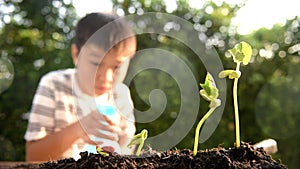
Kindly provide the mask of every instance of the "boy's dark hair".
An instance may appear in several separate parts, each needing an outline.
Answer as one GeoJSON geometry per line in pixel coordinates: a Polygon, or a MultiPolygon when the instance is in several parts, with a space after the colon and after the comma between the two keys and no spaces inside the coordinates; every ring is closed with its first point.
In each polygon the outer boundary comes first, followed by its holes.
{"type": "Polygon", "coordinates": [[[117,16],[112,14],[100,13],[89,13],[79,21],[76,27],[75,32],[74,42],[76,45],[79,51],[83,46],[87,42],[95,44],[99,46],[105,50],[108,50],[113,47],[120,46],[119,42],[130,37],[133,37],[134,35],[130,27],[127,22],[123,19],[117,16]]]}

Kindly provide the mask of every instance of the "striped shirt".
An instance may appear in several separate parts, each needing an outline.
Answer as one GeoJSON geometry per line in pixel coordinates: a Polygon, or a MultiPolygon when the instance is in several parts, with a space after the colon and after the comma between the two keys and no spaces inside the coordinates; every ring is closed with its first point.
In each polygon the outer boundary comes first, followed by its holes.
{"type": "MultiPolygon", "coordinates": [[[[28,141],[38,140],[45,137],[45,136],[58,131],[77,121],[84,116],[88,114],[96,108],[95,99],[81,92],[75,79],[75,69],[67,69],[50,72],[42,77],[33,100],[32,106],[28,122],[28,127],[24,137],[28,141]]],[[[117,109],[120,113],[122,123],[127,123],[125,131],[131,138],[134,134],[135,130],[133,108],[133,104],[130,95],[129,88],[124,84],[120,83],[115,85],[112,95],[117,109]]],[[[68,157],[78,158],[81,151],[82,151],[85,144],[82,139],[78,139],[64,154],[62,158],[70,158],[68,157]]]]}

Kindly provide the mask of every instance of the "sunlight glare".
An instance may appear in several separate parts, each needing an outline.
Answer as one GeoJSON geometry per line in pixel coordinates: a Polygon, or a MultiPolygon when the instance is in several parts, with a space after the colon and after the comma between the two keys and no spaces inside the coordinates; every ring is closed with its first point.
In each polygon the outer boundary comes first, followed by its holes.
{"type": "MultiPolygon", "coordinates": [[[[286,19],[291,19],[296,16],[300,16],[299,8],[300,4],[300,0],[278,0],[274,1],[264,0],[247,0],[245,5],[237,12],[237,16],[232,19],[232,25],[237,27],[237,31],[241,34],[247,34],[262,27],[265,27],[269,29],[276,23],[285,24],[286,19]]],[[[87,13],[94,12],[111,12],[112,8],[112,2],[109,0],[72,0],[75,8],[79,16],[83,16],[87,13]]],[[[189,0],[190,6],[197,9],[201,9],[208,0],[189,0]]],[[[171,12],[177,8],[176,0],[163,0],[167,5],[167,11],[171,12]]],[[[224,1],[229,4],[232,5],[236,4],[240,6],[242,0],[213,0],[219,7],[224,1]]]]}

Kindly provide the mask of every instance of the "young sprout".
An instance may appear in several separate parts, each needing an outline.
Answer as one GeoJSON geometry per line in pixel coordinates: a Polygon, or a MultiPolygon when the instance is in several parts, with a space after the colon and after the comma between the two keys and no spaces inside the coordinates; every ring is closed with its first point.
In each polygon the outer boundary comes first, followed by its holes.
{"type": "Polygon", "coordinates": [[[138,148],[136,152],[136,156],[139,156],[145,141],[147,139],[148,135],[148,131],[145,129],[143,129],[139,134],[135,135],[131,141],[127,146],[128,147],[133,147],[131,146],[139,144],[138,148]]]}
{"type": "Polygon", "coordinates": [[[105,156],[109,156],[108,152],[104,151],[101,147],[97,145],[96,148],[97,153],[102,155],[105,156]]]}
{"type": "Polygon", "coordinates": [[[229,52],[233,57],[233,60],[237,65],[235,70],[224,70],[219,73],[219,77],[222,78],[229,77],[229,79],[234,79],[233,90],[234,111],[235,116],[236,136],[236,147],[240,147],[240,138],[239,119],[238,105],[237,94],[237,90],[238,80],[241,75],[240,69],[240,65],[242,62],[245,66],[246,65],[250,62],[251,54],[252,56],[252,50],[251,46],[247,43],[242,41],[234,46],[234,48],[230,49],[229,52]]]}
{"type": "Polygon", "coordinates": [[[200,90],[200,95],[206,100],[210,102],[209,107],[210,108],[209,110],[202,118],[199,122],[196,128],[195,134],[195,138],[193,155],[196,156],[198,147],[199,133],[200,129],[202,125],[205,121],[214,111],[217,107],[221,105],[221,101],[218,98],[219,93],[214,80],[211,74],[209,73],[207,73],[206,78],[204,84],[200,84],[200,86],[204,89],[200,90]]]}

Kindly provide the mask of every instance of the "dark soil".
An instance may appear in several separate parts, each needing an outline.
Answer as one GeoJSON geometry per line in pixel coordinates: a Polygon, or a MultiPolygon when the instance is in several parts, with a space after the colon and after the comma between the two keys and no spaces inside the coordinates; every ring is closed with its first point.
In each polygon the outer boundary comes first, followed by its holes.
{"type": "Polygon", "coordinates": [[[45,163],[33,165],[21,165],[14,168],[22,168],[59,169],[71,168],[86,169],[102,169],[106,168],[109,169],[120,168],[139,169],[137,168],[146,169],[211,169],[286,169],[287,167],[277,162],[261,148],[255,149],[250,145],[246,143],[243,143],[240,148],[231,148],[227,149],[221,148],[217,148],[203,151],[199,151],[194,158],[192,150],[176,150],[161,152],[148,151],[143,153],[140,157],[120,155],[114,153],[105,157],[99,154],[89,154],[86,152],[81,152],[81,158],[76,161],[72,158],[65,159],[57,161],[50,161],[45,163]]]}

